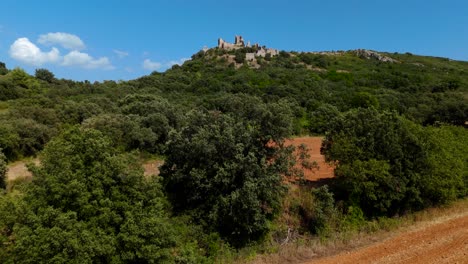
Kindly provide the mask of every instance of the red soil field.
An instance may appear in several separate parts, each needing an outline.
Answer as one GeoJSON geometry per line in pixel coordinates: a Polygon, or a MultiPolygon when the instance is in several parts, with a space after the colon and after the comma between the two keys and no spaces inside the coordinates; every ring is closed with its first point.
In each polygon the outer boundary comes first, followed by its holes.
{"type": "MultiPolygon", "coordinates": [[[[304,178],[309,181],[318,181],[320,180],[334,177],[334,168],[325,162],[325,157],[320,154],[320,148],[324,137],[299,137],[286,140],[286,145],[293,145],[297,147],[302,144],[305,144],[308,150],[308,154],[310,155],[309,161],[311,162],[315,161],[319,165],[318,169],[314,167],[312,170],[308,169],[304,169],[304,178]]],[[[300,168],[299,164],[296,168],[300,168]]]]}
{"type": "Polygon", "coordinates": [[[436,221],[429,225],[413,231],[404,232],[384,241],[350,251],[341,253],[337,255],[311,261],[304,264],[332,264],[336,263],[345,264],[364,263],[387,264],[401,263],[402,264],[434,264],[445,263],[449,264],[454,263],[468,263],[468,213],[458,217],[445,219],[436,221]]]}

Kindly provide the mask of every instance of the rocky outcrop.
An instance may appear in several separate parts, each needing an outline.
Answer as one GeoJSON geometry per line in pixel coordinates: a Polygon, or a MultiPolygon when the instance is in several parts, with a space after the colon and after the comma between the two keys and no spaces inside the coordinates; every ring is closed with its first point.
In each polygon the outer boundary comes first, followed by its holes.
{"type": "Polygon", "coordinates": [[[400,62],[396,60],[387,56],[385,56],[377,52],[369,50],[362,49],[358,49],[351,52],[355,53],[354,54],[360,58],[365,59],[369,59],[377,60],[383,62],[395,63],[399,63],[400,62]]]}

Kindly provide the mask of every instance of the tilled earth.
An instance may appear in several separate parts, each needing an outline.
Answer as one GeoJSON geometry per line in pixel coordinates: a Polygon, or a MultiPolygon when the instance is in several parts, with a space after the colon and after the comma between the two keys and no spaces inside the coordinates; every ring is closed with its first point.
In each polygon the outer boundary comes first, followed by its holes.
{"type": "Polygon", "coordinates": [[[337,255],[311,261],[304,264],[322,264],[341,263],[345,264],[366,263],[376,263],[380,264],[395,263],[427,264],[444,263],[468,263],[468,214],[452,218],[433,222],[419,229],[398,234],[386,240],[347,252],[343,252],[337,255]]]}

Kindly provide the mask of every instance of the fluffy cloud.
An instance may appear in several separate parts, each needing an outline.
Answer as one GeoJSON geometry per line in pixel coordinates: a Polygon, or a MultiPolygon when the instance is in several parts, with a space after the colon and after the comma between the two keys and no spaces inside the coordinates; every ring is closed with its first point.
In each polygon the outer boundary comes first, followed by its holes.
{"type": "Polygon", "coordinates": [[[191,59],[189,58],[180,58],[182,59],[170,61],[168,64],[169,67],[172,67],[174,65],[181,65],[186,61],[191,59]]]}
{"type": "Polygon", "coordinates": [[[145,59],[143,63],[143,68],[146,70],[153,71],[161,69],[163,67],[162,63],[158,62],[154,62],[148,59],[145,59]]]}
{"type": "Polygon", "coordinates": [[[54,47],[48,52],[44,52],[27,38],[19,38],[11,45],[9,50],[10,56],[14,59],[30,65],[39,66],[48,63],[58,63],[61,59],[60,53],[58,49],[54,47]]]}
{"type": "Polygon", "coordinates": [[[45,45],[51,46],[54,45],[59,45],[66,49],[73,50],[81,50],[85,48],[85,45],[83,41],[77,36],[72,34],[60,32],[55,32],[57,33],[51,33],[40,35],[39,40],[38,38],[38,43],[45,45]]]}
{"type": "Polygon", "coordinates": [[[130,54],[127,52],[114,49],[113,51],[118,57],[122,59],[123,58],[128,56],[130,54]]]}
{"type": "Polygon", "coordinates": [[[166,63],[156,62],[154,62],[148,59],[145,59],[143,63],[143,69],[151,71],[160,70],[160,69],[169,68],[173,66],[174,65],[180,65],[184,63],[186,61],[191,59],[189,58],[180,58],[182,59],[170,61],[166,63]]]}
{"type": "Polygon", "coordinates": [[[76,51],[72,51],[63,57],[63,61],[62,65],[67,66],[77,66],[88,69],[98,69],[96,68],[109,70],[114,69],[114,67],[111,63],[107,57],[102,57],[98,59],[96,59],[89,55],[90,54],[80,52],[75,50],[76,51]]]}
{"type": "Polygon", "coordinates": [[[86,53],[78,51],[86,46],[84,44],[78,36],[66,33],[49,33],[40,36],[38,42],[45,45],[51,45],[56,44],[68,49],[73,49],[68,54],[61,56],[59,51],[56,47],[52,47],[50,51],[46,52],[42,50],[27,38],[18,38],[10,47],[9,54],[14,59],[29,65],[38,66],[45,64],[54,64],[64,66],[73,66],[88,69],[99,69],[110,70],[115,68],[107,57],[95,58],[86,53]]]}

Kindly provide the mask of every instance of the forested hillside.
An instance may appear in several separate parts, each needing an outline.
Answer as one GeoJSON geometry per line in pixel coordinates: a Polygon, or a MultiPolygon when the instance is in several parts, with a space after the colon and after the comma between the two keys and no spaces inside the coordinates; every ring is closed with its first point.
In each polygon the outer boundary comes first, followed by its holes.
{"type": "Polygon", "coordinates": [[[8,69],[4,63],[0,65],[0,263],[204,263],[229,261],[239,249],[247,247],[275,247],[290,238],[290,230],[302,235],[327,237],[334,232],[366,229],[368,223],[455,201],[468,195],[468,62],[409,54],[381,53],[362,50],[312,53],[280,51],[278,55],[247,60],[245,55],[254,48],[243,48],[230,51],[214,48],[197,53],[182,65],[130,81],[81,82],[56,78],[48,69],[37,69],[33,77],[20,68],[8,69]],[[294,165],[302,160],[294,155],[293,147],[283,144],[285,139],[300,135],[324,135],[322,151],[328,161],[335,166],[335,178],[320,187],[304,181],[294,165]],[[6,177],[7,163],[38,156],[40,165],[31,164],[32,180],[8,181],[6,177]],[[145,178],[139,160],[143,155],[165,159],[160,175],[145,178]]]}

